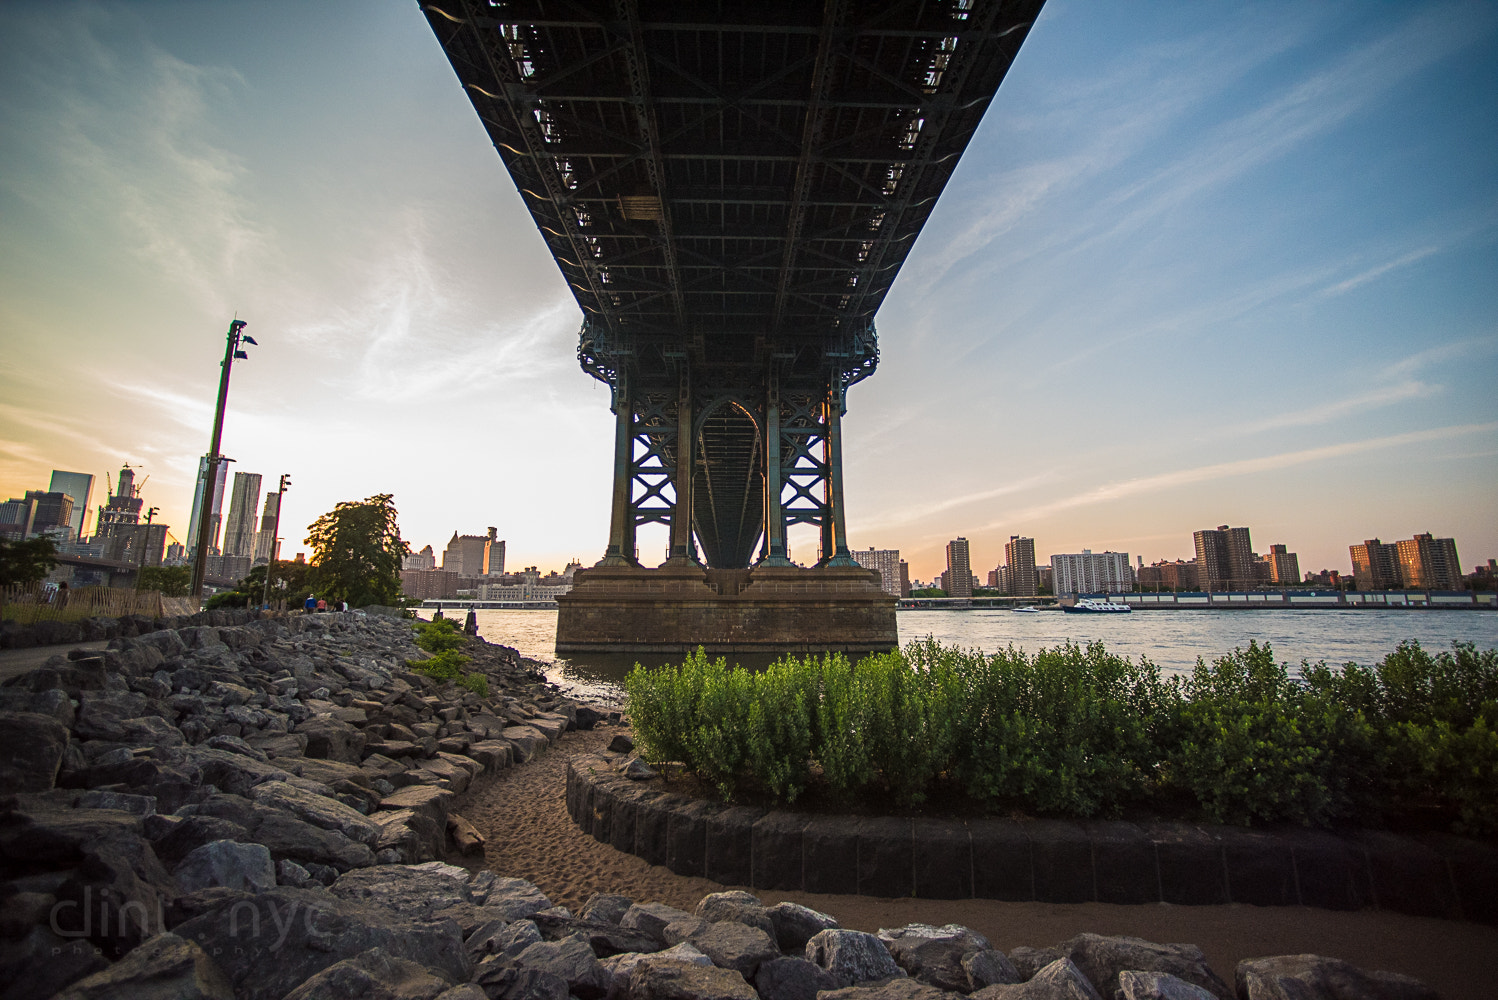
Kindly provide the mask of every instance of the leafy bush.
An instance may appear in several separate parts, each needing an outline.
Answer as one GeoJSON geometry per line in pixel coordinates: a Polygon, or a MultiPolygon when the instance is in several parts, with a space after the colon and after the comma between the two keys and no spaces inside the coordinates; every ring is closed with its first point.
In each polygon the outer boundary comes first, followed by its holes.
{"type": "Polygon", "coordinates": [[[429,621],[416,621],[413,626],[416,632],[415,642],[419,648],[434,654],[463,648],[467,642],[467,637],[463,635],[457,622],[450,619],[440,618],[429,621]]]}
{"type": "Polygon", "coordinates": [[[1043,649],[1031,656],[1011,648],[992,655],[943,647],[931,640],[851,664],[840,654],[783,659],[758,674],[709,659],[700,649],[678,666],[631,672],[626,682],[638,742],[649,760],[680,762],[731,798],[745,787],[794,803],[818,774],[827,794],[839,800],[874,794],[910,807],[947,785],[988,811],[1020,807],[1035,813],[1079,817],[1116,814],[1134,805],[1170,803],[1209,820],[1247,824],[1278,820],[1317,826],[1435,812],[1466,833],[1498,834],[1498,654],[1462,643],[1434,656],[1407,642],[1373,668],[1302,665],[1298,678],[1257,642],[1195,669],[1190,677],[1165,681],[1152,663],[1110,655],[1101,644],[1043,649]]]}

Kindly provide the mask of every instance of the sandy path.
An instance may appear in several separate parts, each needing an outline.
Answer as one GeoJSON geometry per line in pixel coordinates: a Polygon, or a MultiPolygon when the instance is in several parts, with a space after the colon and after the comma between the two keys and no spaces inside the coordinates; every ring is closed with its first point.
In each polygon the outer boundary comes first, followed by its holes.
{"type": "MultiPolygon", "coordinates": [[[[765,901],[792,900],[833,915],[846,927],[870,931],[912,922],[960,923],[982,932],[1002,951],[1021,945],[1049,946],[1084,931],[1133,935],[1159,942],[1192,942],[1203,948],[1215,970],[1230,984],[1240,959],[1273,954],[1314,953],[1342,958],[1363,967],[1401,972],[1420,978],[1451,1000],[1485,1000],[1498,992],[1498,928],[1369,910],[1349,913],[1297,907],[1205,906],[1015,903],[986,900],[939,901],[772,892],[765,901]]],[[[553,902],[577,910],[593,891],[617,892],[642,901],[659,901],[690,910],[704,894],[730,888],[705,879],[680,876],[609,847],[580,832],[566,814],[564,803],[565,767],[570,756],[601,750],[618,730],[604,728],[570,734],[531,762],[487,780],[458,800],[453,809],[472,821],[488,839],[484,859],[449,857],[450,862],[529,880],[542,888],[553,902]]]]}

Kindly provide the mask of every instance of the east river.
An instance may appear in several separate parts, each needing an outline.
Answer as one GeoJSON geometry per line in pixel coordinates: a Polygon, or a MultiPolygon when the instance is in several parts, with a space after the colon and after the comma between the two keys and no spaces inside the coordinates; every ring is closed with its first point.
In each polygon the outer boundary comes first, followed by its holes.
{"type": "MultiPolygon", "coordinates": [[[[1134,658],[1144,656],[1167,673],[1187,673],[1200,657],[1210,660],[1254,640],[1271,643],[1277,659],[1297,666],[1301,661],[1374,665],[1404,640],[1413,639],[1432,652],[1449,648],[1453,641],[1471,642],[1481,649],[1498,648],[1498,611],[1374,610],[1150,611],[1116,615],[1074,615],[1052,610],[1022,615],[1003,608],[960,611],[912,610],[897,612],[901,644],[930,637],[945,644],[993,652],[1011,645],[1029,652],[1063,643],[1100,641],[1112,652],[1134,658]]],[[[598,655],[558,658],[554,651],[557,611],[533,610],[479,610],[479,632],[490,641],[515,647],[525,656],[553,662],[547,676],[565,687],[617,699],[623,678],[638,659],[649,666],[680,659],[669,655],[598,655]]],[[[764,666],[773,658],[762,654],[727,657],[751,667],[764,666]]],[[[448,616],[462,618],[461,605],[449,608],[448,616]]]]}

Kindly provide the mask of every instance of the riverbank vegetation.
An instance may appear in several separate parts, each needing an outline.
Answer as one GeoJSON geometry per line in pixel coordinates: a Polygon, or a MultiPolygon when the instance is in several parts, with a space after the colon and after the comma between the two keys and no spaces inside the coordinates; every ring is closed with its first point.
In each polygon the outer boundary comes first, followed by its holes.
{"type": "Polygon", "coordinates": [[[927,641],[851,664],[843,655],[786,657],[757,674],[696,653],[678,666],[634,670],[625,681],[637,740],[651,762],[678,762],[730,799],[749,798],[791,804],[809,794],[832,803],[891,802],[906,810],[936,801],[975,811],[1086,818],[1154,814],[1238,824],[1289,822],[1318,827],[1347,823],[1448,828],[1482,836],[1498,835],[1498,652],[1460,643],[1435,655],[1409,641],[1372,667],[1278,664],[1269,645],[1254,644],[1197,667],[1188,677],[1165,677],[1151,662],[1115,656],[1100,644],[984,654],[927,641]]]}
{"type": "Polygon", "coordinates": [[[441,681],[453,681],[485,698],[489,694],[487,678],[481,673],[464,671],[463,667],[471,658],[458,652],[468,641],[454,620],[439,618],[431,621],[417,621],[412,624],[417,633],[415,641],[418,647],[432,655],[428,659],[407,661],[407,666],[414,671],[441,681]]]}

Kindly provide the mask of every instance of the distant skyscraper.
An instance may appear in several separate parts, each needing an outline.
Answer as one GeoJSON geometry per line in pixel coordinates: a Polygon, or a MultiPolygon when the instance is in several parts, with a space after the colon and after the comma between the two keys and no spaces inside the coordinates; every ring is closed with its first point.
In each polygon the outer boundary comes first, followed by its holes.
{"type": "Polygon", "coordinates": [[[1093,593],[1114,593],[1127,592],[1133,588],[1133,573],[1128,553],[1112,552],[1095,553],[1085,549],[1080,554],[1057,554],[1050,557],[1054,593],[1058,595],[1093,593]]]}
{"type": "Polygon", "coordinates": [[[1435,538],[1428,532],[1396,543],[1402,585],[1413,588],[1454,591],[1463,589],[1459,562],[1454,540],[1450,538],[1435,538]]]}
{"type": "Polygon", "coordinates": [[[70,495],[61,492],[27,491],[25,497],[36,501],[36,511],[32,531],[34,535],[66,536],[71,530],[74,500],[70,495]]]}
{"type": "Polygon", "coordinates": [[[431,571],[436,569],[436,560],[434,551],[431,545],[427,545],[419,552],[414,552],[403,558],[402,570],[417,571],[431,571]]]}
{"type": "Polygon", "coordinates": [[[223,555],[253,557],[255,537],[255,508],[260,496],[262,475],[236,471],[227,520],[224,525],[223,544],[223,555]]]}
{"type": "Polygon", "coordinates": [[[29,496],[25,498],[13,498],[0,505],[0,534],[17,541],[23,540],[30,537],[34,524],[37,504],[35,499],[29,496]]]}
{"type": "Polygon", "coordinates": [[[53,470],[48,491],[69,494],[74,500],[71,521],[72,536],[76,541],[83,538],[90,504],[94,477],[90,474],[53,470]]]}
{"type": "Polygon", "coordinates": [[[1269,582],[1284,585],[1293,585],[1301,582],[1298,564],[1298,554],[1287,552],[1287,545],[1275,544],[1265,556],[1265,560],[1269,565],[1269,582]]]}
{"type": "Polygon", "coordinates": [[[901,589],[901,562],[898,550],[877,550],[871,547],[867,550],[856,550],[852,552],[853,559],[862,567],[879,571],[881,580],[881,588],[887,593],[897,597],[903,596],[901,589]]]}
{"type": "Polygon", "coordinates": [[[946,588],[948,597],[972,598],[972,575],[970,565],[969,543],[965,538],[960,537],[948,543],[946,548],[947,558],[946,588]]]}
{"type": "Polygon", "coordinates": [[[1035,596],[1038,592],[1038,581],[1036,573],[1034,539],[1012,535],[1005,546],[1005,563],[1008,570],[1009,593],[1016,596],[1035,596]]]}
{"type": "Polygon", "coordinates": [[[505,541],[497,539],[497,529],[489,526],[487,536],[459,535],[455,532],[444,552],[442,570],[458,572],[461,578],[472,578],[488,575],[504,575],[505,541]]]}
{"type": "Polygon", "coordinates": [[[1199,586],[1205,590],[1247,589],[1253,587],[1256,579],[1250,535],[1248,527],[1231,528],[1221,524],[1217,529],[1197,531],[1194,535],[1199,586]]]}
{"type": "MultiPolygon", "coordinates": [[[[211,510],[208,545],[210,553],[217,551],[223,498],[226,486],[229,460],[225,459],[218,463],[216,472],[211,510]]],[[[186,543],[189,553],[195,556],[203,502],[204,485],[207,474],[208,456],[203,456],[200,461],[186,543]]]]}
{"type": "Polygon", "coordinates": [[[1382,543],[1377,537],[1349,547],[1355,586],[1360,591],[1380,590],[1400,587],[1401,583],[1397,543],[1382,543]]]}
{"type": "Polygon", "coordinates": [[[282,496],[280,492],[273,491],[265,493],[264,506],[260,522],[260,528],[255,537],[254,564],[268,563],[273,557],[279,507],[282,496]]]}

